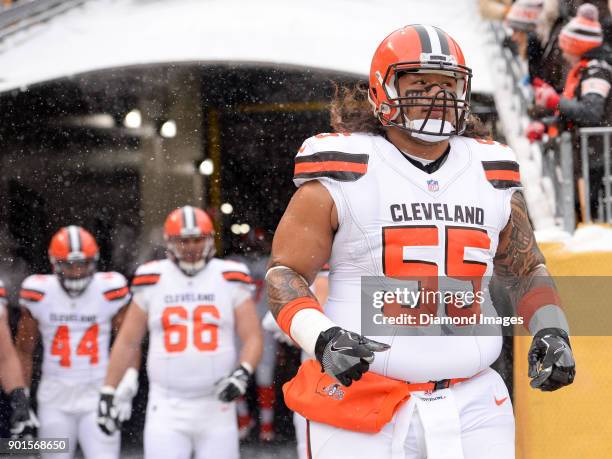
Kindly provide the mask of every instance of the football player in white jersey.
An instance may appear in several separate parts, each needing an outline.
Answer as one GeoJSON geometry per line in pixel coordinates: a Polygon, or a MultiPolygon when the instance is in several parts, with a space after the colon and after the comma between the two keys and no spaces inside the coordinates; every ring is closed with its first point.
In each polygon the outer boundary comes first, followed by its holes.
{"type": "Polygon", "coordinates": [[[25,385],[19,359],[12,340],[8,321],[7,300],[6,291],[3,282],[0,280],[0,381],[2,388],[8,396],[11,408],[10,423],[10,433],[13,438],[32,438],[36,427],[38,427],[38,422],[30,407],[29,391],[25,385]]]}
{"type": "MultiPolygon", "coordinates": [[[[519,168],[512,150],[491,140],[473,138],[477,127],[470,113],[470,83],[472,74],[457,43],[444,31],[428,25],[412,25],[396,30],[383,40],[373,56],[367,99],[359,89],[340,91],[331,111],[335,133],[318,135],[306,140],[296,157],[294,181],[298,187],[275,233],[267,279],[270,307],[280,327],[313,358],[303,363],[296,377],[283,387],[286,404],[309,419],[309,454],[316,458],[473,458],[514,458],[514,418],[507,390],[500,376],[489,367],[500,355],[502,338],[497,328],[495,333],[425,336],[443,328],[428,327],[421,317],[465,321],[494,313],[486,284],[491,274],[506,287],[521,319],[534,337],[529,354],[531,385],[547,392],[572,383],[576,369],[568,337],[568,326],[534,235],[521,189],[519,168]],[[419,280],[418,292],[437,291],[440,280],[463,282],[478,299],[465,304],[426,299],[403,308],[391,299],[380,316],[399,309],[414,326],[390,327],[391,332],[363,334],[373,303],[362,302],[362,284],[371,275],[384,288],[397,278],[419,280]],[[329,295],[324,310],[307,286],[327,259],[331,265],[329,295]]],[[[482,329],[447,327],[458,332],[482,329]]]]}
{"type": "MultiPolygon", "coordinates": [[[[16,343],[23,367],[26,384],[31,382],[33,352],[40,336],[43,347],[42,374],[37,393],[40,438],[69,438],[69,453],[51,454],[55,458],[72,458],[78,443],[86,458],[119,458],[120,437],[118,432],[110,437],[102,434],[96,424],[98,394],[103,382],[109,355],[111,332],[119,329],[130,294],[126,279],[118,272],[96,272],[99,250],[94,237],[81,226],[69,226],[60,229],[52,238],[49,248],[49,255],[54,273],[49,275],[31,275],[23,281],[20,293],[22,312],[19,323],[16,343]]],[[[123,382],[121,411],[124,419],[130,416],[132,398],[137,392],[137,370],[139,355],[130,364],[131,369],[123,382]]]]}
{"type": "Polygon", "coordinates": [[[132,353],[137,350],[148,329],[149,343],[147,366],[149,381],[149,394],[144,435],[144,455],[146,459],[235,458],[239,455],[235,400],[245,392],[249,380],[260,358],[262,350],[261,331],[252,297],[252,282],[245,264],[214,258],[214,239],[212,222],[203,210],[188,205],[170,213],[165,222],[164,231],[168,252],[168,259],[146,263],[138,268],[132,283],[133,300],[112,352],[111,361],[100,398],[99,423],[104,431],[112,431],[116,415],[114,407],[115,388],[128,365],[132,353]],[[236,332],[243,345],[238,356],[234,341],[236,332]]]}

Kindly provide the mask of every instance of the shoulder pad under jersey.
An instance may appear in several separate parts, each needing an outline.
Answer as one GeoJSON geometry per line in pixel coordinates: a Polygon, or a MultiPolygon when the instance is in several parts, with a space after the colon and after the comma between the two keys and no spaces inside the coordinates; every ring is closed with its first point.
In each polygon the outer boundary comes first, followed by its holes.
{"type": "Polygon", "coordinates": [[[36,303],[42,301],[46,293],[46,285],[51,279],[51,275],[43,275],[36,274],[27,277],[22,283],[20,291],[20,300],[32,303],[36,303]]]}
{"type": "Polygon", "coordinates": [[[129,290],[126,278],[121,274],[117,272],[101,272],[96,274],[97,279],[102,283],[103,294],[107,301],[112,301],[125,300],[129,295],[129,290]]]}
{"type": "Polygon", "coordinates": [[[324,133],[311,137],[305,141],[299,150],[295,159],[294,176],[294,182],[298,187],[310,180],[324,178],[344,182],[355,181],[364,176],[368,170],[369,154],[373,136],[366,134],[324,133]]]}
{"type": "Polygon", "coordinates": [[[162,266],[160,260],[156,260],[144,264],[139,266],[136,271],[133,278],[131,283],[132,287],[142,287],[156,285],[159,281],[161,276],[162,266]]]}
{"type": "Polygon", "coordinates": [[[475,160],[480,161],[486,178],[493,187],[497,189],[505,189],[522,187],[520,176],[520,169],[515,152],[508,146],[489,139],[471,138],[462,137],[469,147],[475,156],[475,160]]]}
{"type": "Polygon", "coordinates": [[[243,263],[231,260],[218,260],[223,264],[219,267],[221,268],[221,273],[224,279],[229,282],[235,282],[242,283],[250,285],[253,284],[253,280],[250,275],[248,267],[243,263]]]}

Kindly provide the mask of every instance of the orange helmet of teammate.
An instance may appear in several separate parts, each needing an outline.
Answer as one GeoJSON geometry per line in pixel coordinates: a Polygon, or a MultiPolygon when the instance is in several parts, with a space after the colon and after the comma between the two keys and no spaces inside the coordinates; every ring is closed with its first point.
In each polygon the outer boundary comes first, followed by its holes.
{"type": "Polygon", "coordinates": [[[185,274],[192,276],[202,270],[215,253],[213,224],[208,215],[201,209],[190,206],[184,206],[171,212],[166,219],[164,227],[164,237],[166,241],[169,256],[185,274]]]}
{"type": "Polygon", "coordinates": [[[471,84],[472,70],[466,66],[463,52],[455,40],[439,28],[426,25],[408,25],[393,32],[385,38],[375,51],[371,65],[369,80],[369,100],[373,107],[374,114],[384,126],[394,126],[410,132],[413,136],[429,142],[437,142],[452,135],[460,135],[465,131],[467,117],[470,111],[471,84]],[[439,74],[454,78],[457,84],[455,90],[450,90],[446,87],[433,84],[427,95],[422,91],[416,91],[409,94],[399,94],[399,78],[406,73],[420,73],[439,74]],[[421,107],[426,113],[424,119],[408,119],[407,108],[421,107]],[[435,119],[430,116],[434,109],[442,112],[442,119],[435,119]]]}
{"type": "Polygon", "coordinates": [[[91,281],[96,271],[96,267],[99,256],[99,248],[92,234],[80,226],[71,225],[60,229],[52,238],[48,251],[50,261],[53,267],[54,273],[58,276],[62,286],[70,296],[76,296],[82,293],[91,281]]]}

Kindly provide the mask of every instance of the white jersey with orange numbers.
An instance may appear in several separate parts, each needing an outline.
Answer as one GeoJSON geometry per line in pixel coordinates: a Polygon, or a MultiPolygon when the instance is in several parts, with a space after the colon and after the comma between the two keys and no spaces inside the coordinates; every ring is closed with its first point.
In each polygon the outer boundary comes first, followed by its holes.
{"type": "Polygon", "coordinates": [[[219,379],[228,375],[237,364],[237,354],[234,342],[235,332],[234,309],[252,296],[252,282],[245,264],[214,258],[207,263],[204,269],[193,276],[187,276],[170,260],[162,260],[146,263],[137,269],[132,285],[134,302],[148,314],[149,343],[147,370],[152,390],[165,393],[169,396],[190,398],[211,395],[214,391],[214,385],[219,379]]]}
{"type": "Polygon", "coordinates": [[[130,293],[125,277],[117,272],[99,272],[94,274],[93,279],[80,295],[72,297],[66,293],[56,275],[31,275],[23,281],[20,293],[20,305],[28,309],[37,322],[43,346],[42,380],[48,378],[73,383],[101,383],[104,378],[108,361],[112,326],[111,321],[118,311],[130,301],[130,293]]]}
{"type": "MultiPolygon", "coordinates": [[[[481,278],[492,274],[499,235],[509,220],[512,193],[521,186],[518,165],[511,149],[495,142],[455,136],[451,138],[449,155],[438,170],[429,174],[413,165],[394,145],[381,136],[362,134],[320,134],[305,141],[296,158],[294,181],[298,187],[310,180],[319,180],[331,194],[337,210],[339,227],[334,237],[330,262],[330,287],[325,312],[338,326],[361,333],[361,279],[365,276],[387,277],[434,276],[481,278]]],[[[502,336],[370,336],[391,345],[390,351],[376,355],[371,371],[393,378],[414,382],[473,376],[493,363],[501,351],[502,336]]],[[[432,315],[445,315],[446,308],[437,305],[432,315]]],[[[486,293],[487,300],[481,307],[493,308],[486,293]]],[[[481,289],[487,293],[485,277],[481,289]]]]}

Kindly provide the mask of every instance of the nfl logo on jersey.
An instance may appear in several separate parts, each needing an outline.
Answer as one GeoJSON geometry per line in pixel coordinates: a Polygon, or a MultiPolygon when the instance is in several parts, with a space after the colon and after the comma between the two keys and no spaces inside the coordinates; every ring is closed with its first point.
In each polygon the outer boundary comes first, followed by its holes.
{"type": "Polygon", "coordinates": [[[439,190],[439,185],[437,180],[427,180],[428,190],[432,192],[435,192],[439,190]]]}

